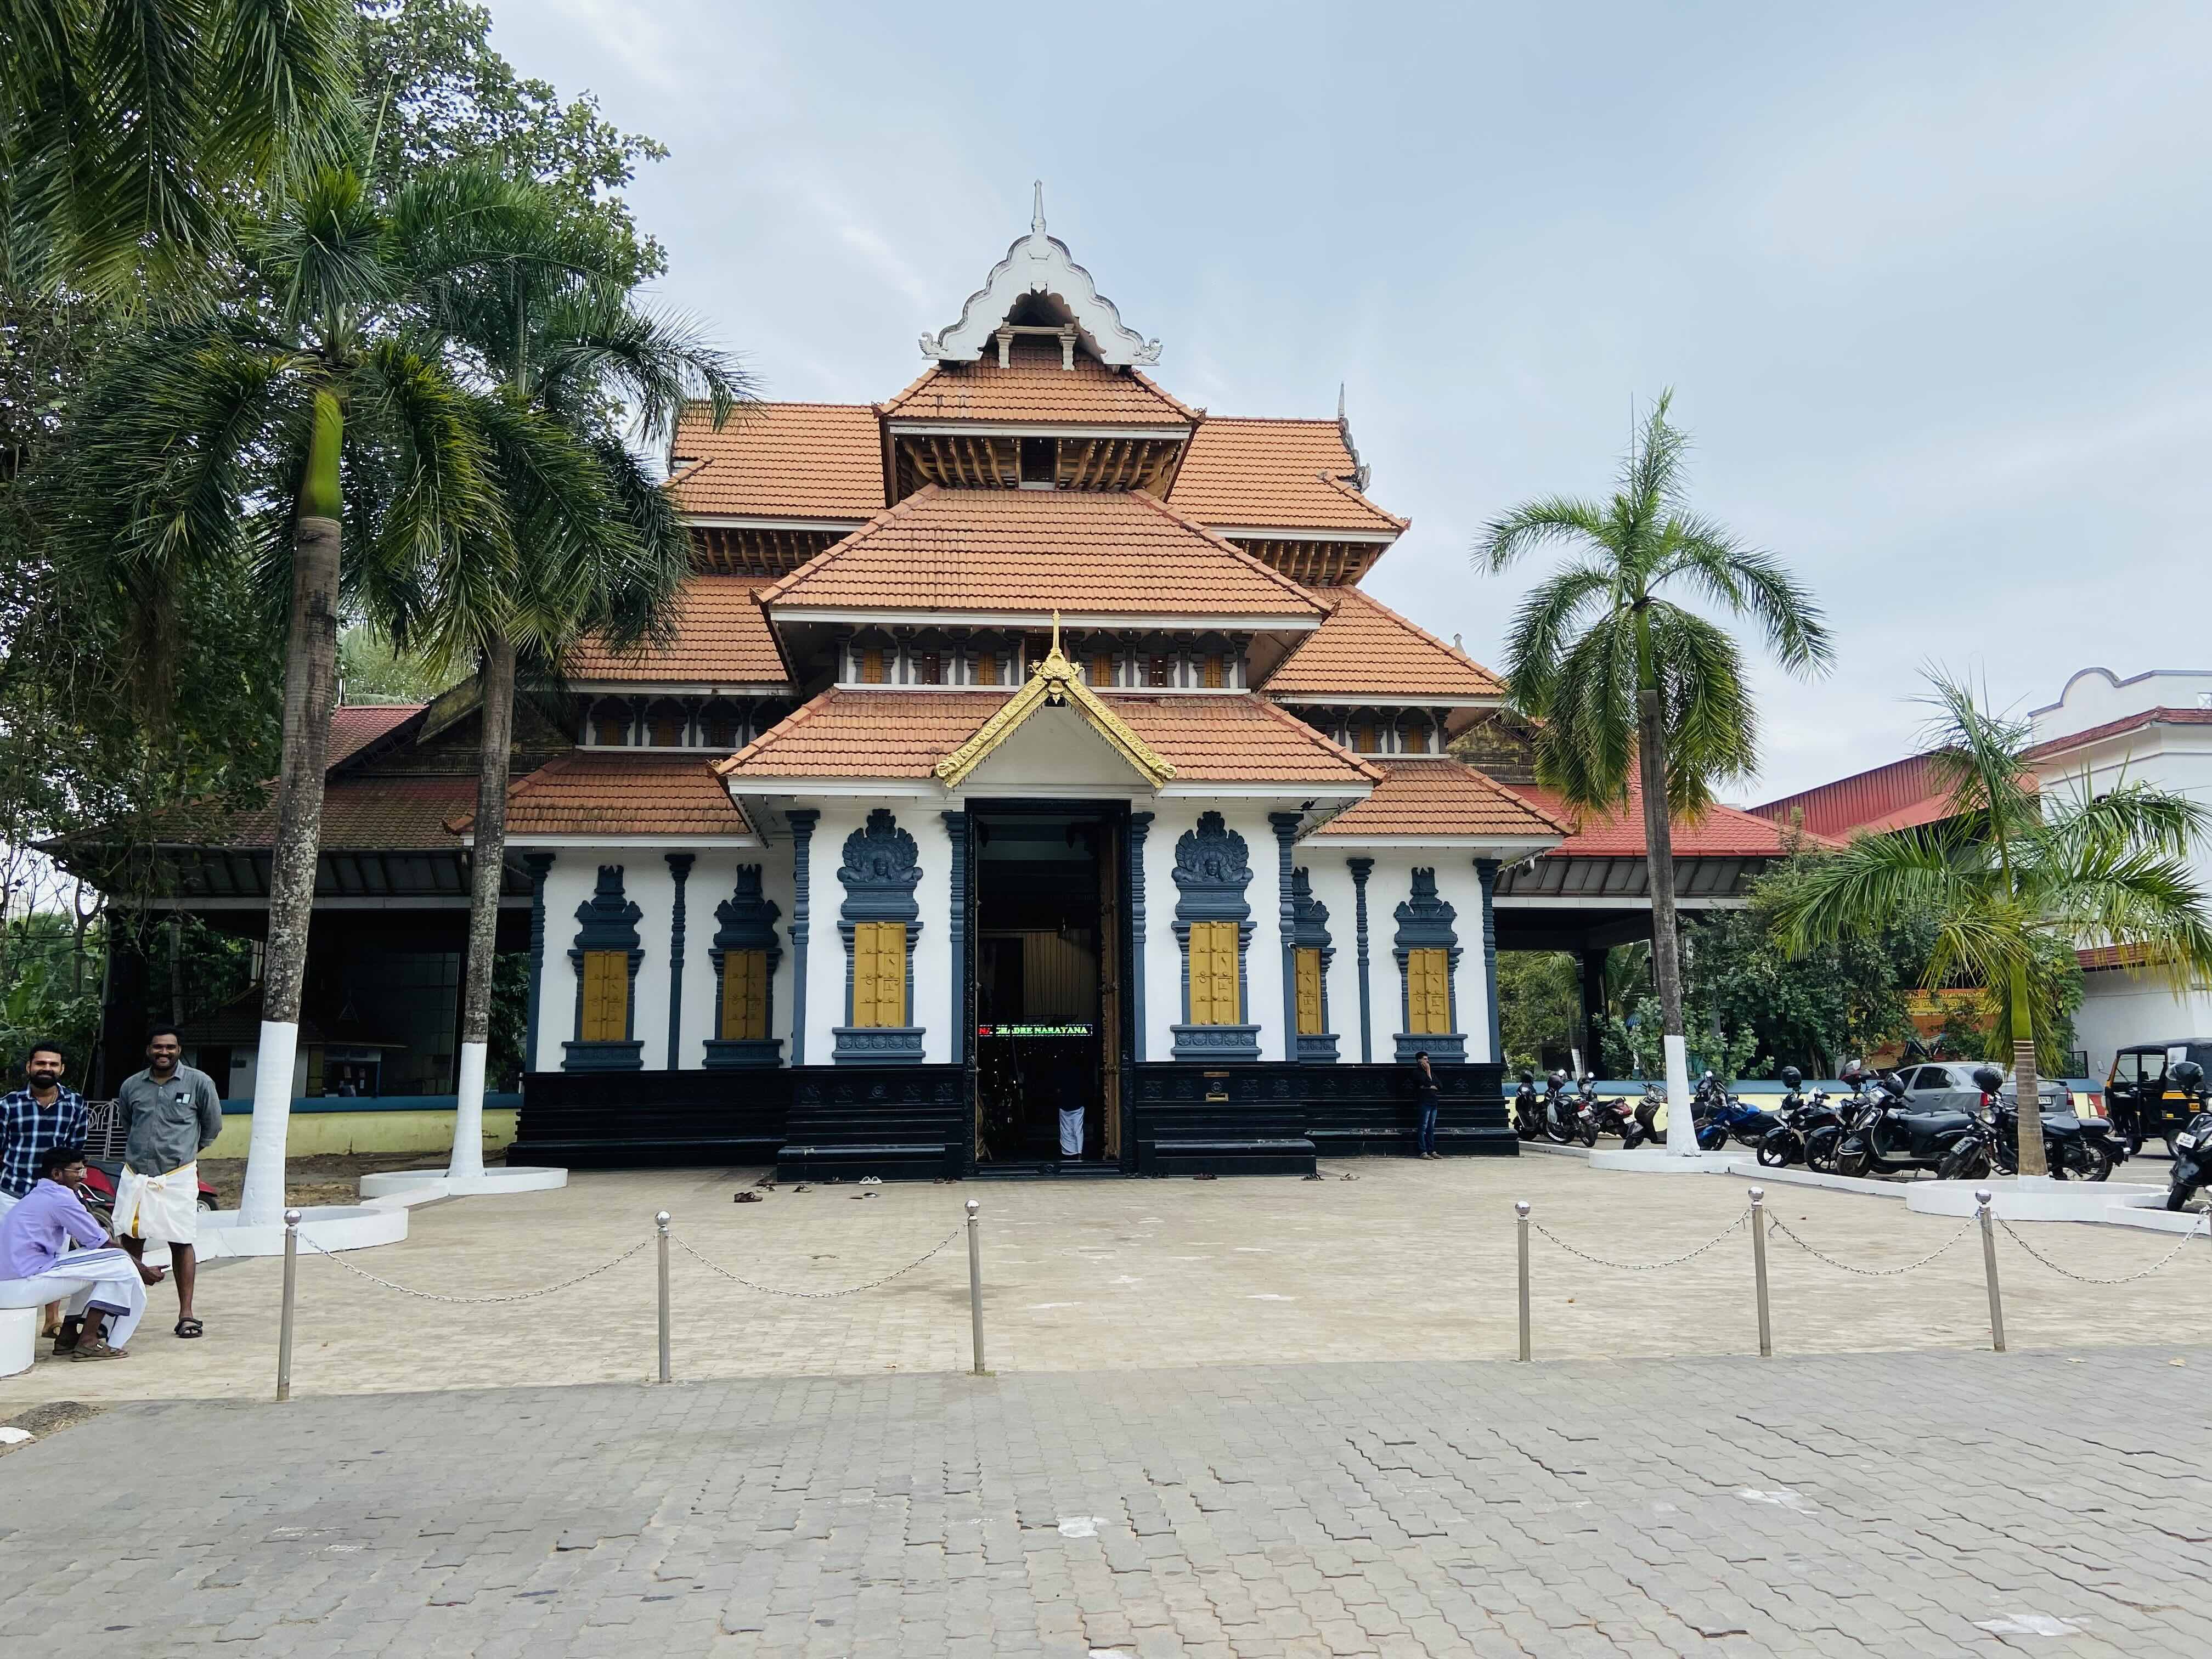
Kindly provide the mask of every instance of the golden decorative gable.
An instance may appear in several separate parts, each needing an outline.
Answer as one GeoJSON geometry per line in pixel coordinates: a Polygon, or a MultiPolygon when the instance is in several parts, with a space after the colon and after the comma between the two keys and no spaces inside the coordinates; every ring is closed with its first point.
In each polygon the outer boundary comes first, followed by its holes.
{"type": "Polygon", "coordinates": [[[933,773],[946,787],[957,787],[1041,707],[1072,705],[1124,760],[1156,789],[1176,776],[1176,769],[1132,732],[1084,681],[1079,670],[1062,653],[1058,616],[1054,612],[1052,645],[1047,655],[1033,668],[1028,683],[963,744],[938,762],[933,773]]]}

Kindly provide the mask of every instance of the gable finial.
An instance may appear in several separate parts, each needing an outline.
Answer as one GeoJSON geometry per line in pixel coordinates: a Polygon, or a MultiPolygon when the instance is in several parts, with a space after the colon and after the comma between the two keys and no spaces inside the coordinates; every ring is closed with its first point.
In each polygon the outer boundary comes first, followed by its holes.
{"type": "Polygon", "coordinates": [[[1060,616],[1056,608],[1053,612],[1052,622],[1052,635],[1050,654],[1056,656],[1061,654],[1060,628],[1060,616]]]}
{"type": "Polygon", "coordinates": [[[1337,418],[1340,427],[1348,426],[1346,382],[1340,380],[1337,414],[1337,418]]]}
{"type": "Polygon", "coordinates": [[[1042,180],[1038,179],[1033,182],[1033,204],[1032,233],[1037,234],[1044,234],[1046,231],[1046,222],[1044,212],[1042,180]]]}

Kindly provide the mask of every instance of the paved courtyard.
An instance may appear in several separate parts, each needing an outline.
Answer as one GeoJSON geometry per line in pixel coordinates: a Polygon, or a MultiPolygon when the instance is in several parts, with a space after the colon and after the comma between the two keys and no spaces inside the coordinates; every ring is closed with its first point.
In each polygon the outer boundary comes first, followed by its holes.
{"type": "Polygon", "coordinates": [[[1289,1659],[1293,1656],[1926,1654],[2200,1655],[2212,1649],[2204,1389],[2212,1349],[1666,1361],[1278,1365],[526,1389],[251,1404],[205,1401],[127,1406],[0,1462],[0,1625],[11,1651],[153,1656],[693,1656],[1289,1659]]]}
{"type": "MultiPolygon", "coordinates": [[[[1377,1360],[1510,1358],[1515,1343],[1513,1199],[1571,1245],[1617,1260],[1650,1261],[1692,1249],[1742,1213],[1747,1183],[1729,1177],[1595,1172],[1575,1158],[1354,1161],[1317,1180],[993,1182],[778,1189],[738,1205],[757,1170],[580,1174],[564,1191],[444,1203],[415,1211],[407,1243],[345,1256],[356,1267],[423,1291],[477,1297],[527,1291],[603,1264],[651,1236],[654,1210],[671,1209],[678,1237],[725,1270],[779,1290],[835,1291],[878,1279],[953,1236],[968,1198],[981,1202],[989,1364],[1006,1374],[1377,1360]]],[[[311,1253],[301,1260],[295,1389],[301,1395],[646,1380],[653,1364],[654,1254],[649,1245],[609,1271],[549,1298],[489,1307],[456,1307],[397,1294],[311,1253]]],[[[760,1295],[678,1249],[673,1255],[675,1374],[682,1379],[945,1373],[967,1369],[969,1341],[964,1243],[951,1244],[914,1271],[857,1294],[813,1300],[760,1295]]],[[[1896,1278],[1856,1277],[1776,1239],[1771,1251],[1776,1343],[1784,1353],[1977,1346],[1989,1340],[1979,1248],[1958,1221],[1912,1215],[1897,1200],[1777,1186],[1771,1211],[1838,1261],[1869,1268],[1901,1266],[1958,1240],[1931,1265],[1896,1278]]],[[[1749,1237],[1741,1228],[1692,1261],[1656,1273],[1614,1272],[1535,1242],[1534,1343],[1539,1358],[1720,1355],[1756,1352],[1749,1237]]],[[[214,1266],[201,1277],[202,1341],[171,1338],[164,1285],[127,1361],[94,1366],[51,1362],[0,1382],[0,1412],[50,1399],[267,1398],[273,1381],[280,1263],[261,1259],[214,1266]]],[[[2160,1274],[2114,1290],[2061,1278],[2001,1239],[2008,1334],[2015,1347],[2135,1343],[2212,1322],[2212,1245],[2200,1238],[2160,1274]]],[[[2154,1233],[2048,1224],[2028,1233],[2039,1249],[2083,1273],[2116,1277],[2158,1260],[2176,1241],[2154,1233]]]]}

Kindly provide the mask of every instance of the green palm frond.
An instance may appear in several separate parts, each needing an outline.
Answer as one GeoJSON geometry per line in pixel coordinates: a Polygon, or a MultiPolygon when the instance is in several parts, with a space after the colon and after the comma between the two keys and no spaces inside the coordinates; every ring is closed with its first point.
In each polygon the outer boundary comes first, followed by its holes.
{"type": "Polygon", "coordinates": [[[2033,734],[2027,722],[2001,718],[1984,709],[1970,688],[1932,668],[1928,672],[1931,688],[1920,700],[1934,711],[1923,732],[1930,775],[1954,811],[1987,812],[1992,832],[2003,840],[2038,817],[2040,813],[2020,759],[2033,734]]]}
{"type": "Polygon", "coordinates": [[[1718,526],[1695,515],[1670,517],[1664,532],[1669,550],[1653,575],[1655,588],[1671,576],[1685,576],[1732,615],[1749,616],[1763,628],[1769,647],[1784,667],[1797,672],[1826,666],[1832,659],[1833,647],[1822,612],[1808,590],[1772,553],[1741,544],[1718,526]]]}
{"type": "Polygon", "coordinates": [[[1476,561],[1493,573],[1501,572],[1526,553],[1558,542],[1580,543],[1594,550],[1618,550],[1617,528],[1604,508],[1589,501],[1560,496],[1526,503],[1488,526],[1477,543],[1476,561]]]}
{"type": "Polygon", "coordinates": [[[1645,610],[1666,732],[1666,761],[1669,803],[1674,812],[1695,817],[1711,808],[1712,783],[1749,777],[1756,769],[1757,715],[1746,684],[1740,651],[1732,635],[1708,620],[1663,600],[1654,600],[1645,610]]]}
{"type": "Polygon", "coordinates": [[[1637,639],[1632,617],[1614,611],[1601,617],[1565,651],[1535,740],[1535,769],[1539,781],[1559,791],[1571,805],[1589,810],[1609,810],[1625,803],[1636,752],[1637,639]]]}
{"type": "MultiPolygon", "coordinates": [[[[1607,598],[1615,587],[1614,574],[1594,560],[1569,564],[1532,590],[1514,617],[1505,642],[1508,677],[1516,708],[1538,719],[1547,717],[1565,665],[1571,633],[1585,612],[1607,598]]],[[[1632,694],[1629,714],[1633,718],[1632,694]]]]}
{"type": "Polygon", "coordinates": [[[1640,522],[1651,525],[1680,500],[1690,440],[1687,434],[1672,424],[1668,418],[1674,392],[1669,387],[1662,391],[1638,431],[1624,465],[1621,495],[1634,506],[1640,522]]]}

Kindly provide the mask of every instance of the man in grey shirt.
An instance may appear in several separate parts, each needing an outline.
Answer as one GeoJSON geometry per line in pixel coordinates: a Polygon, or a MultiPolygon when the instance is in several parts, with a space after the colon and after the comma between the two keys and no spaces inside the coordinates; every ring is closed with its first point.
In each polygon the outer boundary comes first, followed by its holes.
{"type": "Polygon", "coordinates": [[[147,1069],[126,1079],[117,1091],[116,1118],[126,1133],[125,1156],[113,1209],[113,1230],[120,1246],[137,1258],[148,1240],[168,1244],[180,1310],[174,1334],[182,1339],[201,1336],[203,1324],[193,1314],[198,1188],[197,1158],[220,1135],[222,1117],[219,1094],[208,1075],[180,1063],[180,1036],[173,1026],[157,1024],[149,1034],[147,1069]]]}

